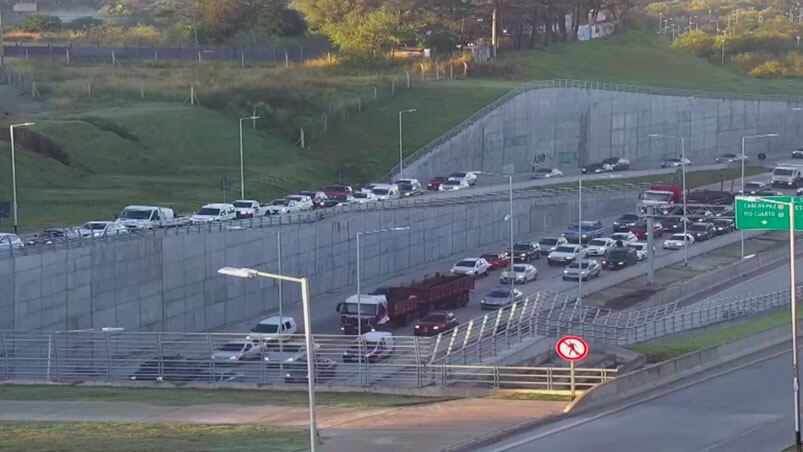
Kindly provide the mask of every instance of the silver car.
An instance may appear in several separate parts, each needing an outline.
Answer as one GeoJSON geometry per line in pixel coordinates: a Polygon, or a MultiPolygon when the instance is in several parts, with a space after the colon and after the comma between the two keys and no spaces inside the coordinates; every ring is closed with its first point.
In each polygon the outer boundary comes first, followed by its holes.
{"type": "Polygon", "coordinates": [[[601,267],[597,260],[589,260],[585,259],[578,262],[571,263],[563,272],[563,280],[580,280],[587,281],[594,277],[600,277],[601,267]]]}
{"type": "Polygon", "coordinates": [[[225,344],[212,353],[211,359],[218,362],[233,362],[255,360],[259,360],[262,356],[265,347],[258,342],[247,340],[241,341],[232,341],[225,344]]]}
{"type": "Polygon", "coordinates": [[[501,287],[492,290],[484,296],[480,303],[483,310],[488,309],[497,309],[506,307],[524,299],[523,293],[519,290],[514,288],[511,293],[510,287],[501,287]]]}

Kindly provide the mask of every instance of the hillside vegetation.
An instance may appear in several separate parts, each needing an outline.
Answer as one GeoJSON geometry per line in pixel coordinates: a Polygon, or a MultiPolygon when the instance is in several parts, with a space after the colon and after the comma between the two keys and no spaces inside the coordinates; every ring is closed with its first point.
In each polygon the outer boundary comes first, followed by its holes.
{"type": "MultiPolygon", "coordinates": [[[[292,118],[295,104],[309,118],[316,99],[328,96],[325,105],[358,92],[363,100],[362,111],[350,107],[345,122],[340,114],[330,116],[326,133],[311,134],[309,148],[302,150],[283,129],[263,125],[253,131],[247,121],[245,141],[246,196],[265,201],[305,188],[315,188],[338,180],[358,184],[384,175],[398,160],[398,111],[414,107],[418,112],[405,116],[405,150],[408,155],[456,125],[468,116],[526,80],[564,78],[695,89],[776,94],[800,94],[800,80],[760,81],[706,62],[684,52],[670,49],[662,39],[648,31],[632,30],[608,40],[554,45],[538,50],[506,51],[486,72],[508,67],[519,77],[515,80],[488,77],[456,80],[419,81],[414,73],[412,89],[397,89],[394,97],[386,85],[381,85],[377,101],[373,99],[371,84],[387,82],[398,75],[399,67],[359,72],[336,67],[314,70],[304,67],[304,83],[294,83],[293,72],[282,73],[283,95],[294,95],[292,89],[305,90],[302,103],[287,102],[271,110],[292,118]],[[349,92],[344,81],[359,87],[349,92]]],[[[239,197],[238,114],[246,113],[244,104],[190,106],[174,99],[140,101],[136,90],[123,91],[122,86],[137,86],[117,75],[120,87],[108,78],[107,94],[88,99],[74,95],[74,89],[54,81],[40,116],[13,116],[2,122],[36,120],[35,130],[48,136],[70,155],[70,166],[23,150],[18,153],[18,166],[21,226],[26,230],[113,217],[125,205],[135,203],[168,204],[183,212],[194,210],[202,203],[222,200],[221,180],[224,175],[232,182],[226,199],[239,197]]],[[[0,142],[0,174],[10,174],[7,143],[0,142]]],[[[99,73],[98,67],[78,67],[66,77],[68,85],[83,73],[99,73]]],[[[0,184],[0,200],[10,200],[10,183],[0,184]]],[[[248,92],[260,93],[258,76],[248,92]]],[[[4,222],[0,228],[8,230],[9,222],[4,222]]]]}

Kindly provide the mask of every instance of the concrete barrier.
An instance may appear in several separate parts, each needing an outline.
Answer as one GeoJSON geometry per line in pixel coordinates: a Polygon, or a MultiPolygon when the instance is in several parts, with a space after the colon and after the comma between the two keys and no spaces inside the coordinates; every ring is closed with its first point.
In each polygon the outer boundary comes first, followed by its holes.
{"type": "Polygon", "coordinates": [[[587,391],[567,407],[567,412],[576,413],[584,412],[633,397],[664,386],[682,379],[750,355],[765,349],[777,347],[790,340],[790,329],[788,325],[782,325],[749,336],[694,352],[621,376],[614,380],[609,381],[587,391]]]}

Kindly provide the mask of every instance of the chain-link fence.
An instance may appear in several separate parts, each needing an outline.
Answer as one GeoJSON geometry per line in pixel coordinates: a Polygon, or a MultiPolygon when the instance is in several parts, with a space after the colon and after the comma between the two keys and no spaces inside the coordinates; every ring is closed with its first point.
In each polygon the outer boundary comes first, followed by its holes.
{"type": "MultiPolygon", "coordinates": [[[[103,331],[41,332],[0,331],[0,379],[7,381],[33,381],[71,383],[89,382],[104,383],[123,382],[206,383],[214,385],[229,383],[246,383],[268,385],[303,383],[307,381],[306,350],[303,336],[288,336],[281,342],[253,335],[233,334],[145,333],[103,331]]],[[[357,337],[315,335],[316,380],[320,385],[344,387],[452,387],[519,388],[556,390],[569,390],[569,369],[542,367],[456,366],[432,364],[433,340],[429,338],[395,336],[382,342],[357,337]]],[[[583,390],[614,377],[616,369],[577,369],[577,388],[583,390]]]]}

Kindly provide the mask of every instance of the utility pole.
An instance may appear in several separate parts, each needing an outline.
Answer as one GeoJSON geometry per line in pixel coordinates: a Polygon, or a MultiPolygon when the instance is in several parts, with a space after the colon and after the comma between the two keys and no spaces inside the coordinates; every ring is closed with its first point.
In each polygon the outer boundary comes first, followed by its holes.
{"type": "Polygon", "coordinates": [[[491,52],[492,58],[495,58],[497,53],[497,8],[494,4],[492,12],[492,25],[491,48],[492,46],[491,52]]]}
{"type": "Polygon", "coordinates": [[[4,40],[3,15],[2,6],[0,3],[0,68],[4,68],[4,40]]]}

